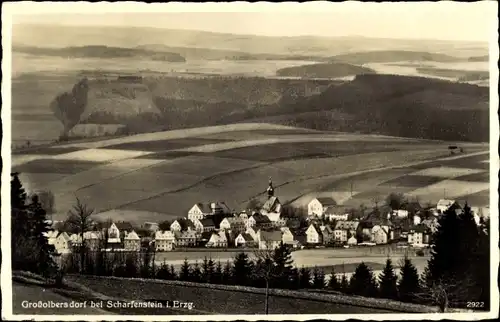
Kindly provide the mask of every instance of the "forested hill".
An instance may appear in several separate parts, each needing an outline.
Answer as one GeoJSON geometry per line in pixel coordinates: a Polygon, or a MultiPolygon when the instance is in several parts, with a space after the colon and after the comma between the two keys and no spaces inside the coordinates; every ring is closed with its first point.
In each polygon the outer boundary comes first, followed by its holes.
{"type": "Polygon", "coordinates": [[[20,53],[42,56],[70,57],[75,58],[145,58],[155,60],[173,62],[184,62],[186,61],[184,57],[177,53],[167,52],[159,52],[135,48],[110,47],[101,45],[96,45],[94,46],[64,47],[62,48],[49,48],[26,46],[14,46],[12,51],[20,53]]]}
{"type": "Polygon", "coordinates": [[[389,75],[375,75],[358,75],[353,81],[330,87],[320,94],[303,99],[294,103],[280,106],[266,116],[274,115],[274,122],[315,129],[368,133],[375,133],[396,136],[431,139],[487,142],[489,138],[489,88],[426,78],[389,75]]]}

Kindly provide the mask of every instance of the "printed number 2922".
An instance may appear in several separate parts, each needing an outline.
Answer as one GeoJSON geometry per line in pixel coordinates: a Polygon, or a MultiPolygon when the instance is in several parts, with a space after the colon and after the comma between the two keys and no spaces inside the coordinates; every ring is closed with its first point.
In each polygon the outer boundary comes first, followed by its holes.
{"type": "Polygon", "coordinates": [[[484,302],[467,302],[467,308],[483,308],[484,306],[484,302]]]}

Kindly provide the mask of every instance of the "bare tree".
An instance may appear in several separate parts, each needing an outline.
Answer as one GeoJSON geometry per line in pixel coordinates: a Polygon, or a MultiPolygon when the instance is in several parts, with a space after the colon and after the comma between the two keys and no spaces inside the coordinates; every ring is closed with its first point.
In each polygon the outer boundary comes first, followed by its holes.
{"type": "Polygon", "coordinates": [[[469,292],[473,283],[472,279],[466,277],[459,280],[440,280],[424,287],[421,292],[414,294],[416,298],[433,305],[437,305],[442,313],[447,312],[450,307],[455,307],[463,305],[462,299],[467,299],[469,292]]]}
{"type": "Polygon", "coordinates": [[[269,314],[269,286],[270,282],[273,277],[274,268],[273,253],[270,243],[266,241],[266,245],[265,249],[256,249],[253,253],[256,258],[259,262],[260,266],[256,268],[256,275],[264,279],[266,284],[265,287],[265,315],[269,314]]]}
{"type": "Polygon", "coordinates": [[[85,253],[86,247],[85,242],[84,233],[92,228],[93,222],[91,217],[94,213],[94,209],[90,209],[79,200],[79,198],[76,198],[76,204],[73,208],[69,213],[67,220],[66,219],[67,224],[75,229],[81,237],[82,242],[80,248],[80,268],[82,274],[84,270],[85,253]]]}

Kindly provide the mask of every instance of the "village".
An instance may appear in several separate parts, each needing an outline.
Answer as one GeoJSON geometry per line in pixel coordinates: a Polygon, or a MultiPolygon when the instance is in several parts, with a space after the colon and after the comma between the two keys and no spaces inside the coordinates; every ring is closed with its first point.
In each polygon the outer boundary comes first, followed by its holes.
{"type": "MultiPolygon", "coordinates": [[[[69,254],[83,245],[90,250],[96,250],[138,252],[148,248],[158,252],[183,251],[198,248],[216,248],[220,250],[232,248],[270,250],[277,248],[281,243],[288,245],[293,249],[339,247],[371,246],[389,244],[394,244],[402,248],[412,247],[419,248],[429,247],[433,233],[437,230],[440,215],[452,208],[458,213],[463,209],[456,200],[442,199],[433,207],[422,207],[417,201],[405,202],[396,209],[386,206],[375,207],[357,215],[345,207],[337,205],[333,198],[313,198],[308,204],[306,218],[301,218],[300,214],[285,214],[284,207],[276,195],[271,178],[267,190],[267,201],[258,209],[234,212],[223,202],[197,203],[187,212],[187,216],[174,220],[166,230],[163,224],[148,222],[135,229],[131,223],[120,221],[110,221],[100,229],[83,232],[83,240],[81,233],[72,233],[56,229],[47,233],[48,242],[53,245],[59,254],[69,254]]],[[[471,207],[477,224],[490,215],[488,208],[471,207]]]]}

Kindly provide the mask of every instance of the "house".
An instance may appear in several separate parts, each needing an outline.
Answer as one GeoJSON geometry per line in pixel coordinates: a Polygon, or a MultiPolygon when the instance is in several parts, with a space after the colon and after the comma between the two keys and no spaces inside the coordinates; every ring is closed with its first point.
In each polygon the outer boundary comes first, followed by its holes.
{"type": "Polygon", "coordinates": [[[170,229],[170,230],[174,232],[178,232],[188,230],[188,231],[192,230],[196,230],[196,228],[192,221],[188,220],[184,218],[181,218],[176,220],[171,224],[170,229]]]}
{"type": "Polygon", "coordinates": [[[377,244],[387,244],[389,239],[389,231],[388,226],[374,225],[372,228],[371,232],[372,236],[371,241],[377,244]]]}
{"type": "Polygon", "coordinates": [[[430,232],[427,226],[421,224],[416,226],[412,228],[408,234],[408,243],[414,245],[422,245],[429,244],[430,238],[430,232]]]}
{"type": "MultiPolygon", "coordinates": [[[[57,234],[57,237],[53,237],[54,233],[48,241],[49,244],[54,246],[55,250],[58,254],[67,254],[71,253],[72,249],[72,244],[69,236],[66,232],[62,232],[57,234]]],[[[58,231],[53,231],[56,232],[58,231]]]]}
{"type": "Polygon", "coordinates": [[[282,240],[283,244],[291,245],[294,244],[295,240],[295,237],[290,228],[286,227],[283,227],[280,229],[282,233],[282,240]]]}
{"type": "Polygon", "coordinates": [[[245,233],[249,234],[253,239],[253,240],[257,240],[258,238],[258,234],[257,236],[258,230],[255,229],[257,228],[251,227],[250,227],[246,229],[245,233]]]}
{"type": "Polygon", "coordinates": [[[324,212],[323,218],[328,220],[331,221],[347,221],[349,218],[348,208],[344,206],[337,206],[333,205],[331,206],[327,206],[324,212]]]}
{"type": "Polygon", "coordinates": [[[319,227],[323,238],[323,244],[328,244],[332,242],[334,237],[334,233],[330,226],[328,225],[322,225],[319,227]]]}
{"type": "Polygon", "coordinates": [[[157,231],[155,234],[155,247],[156,251],[172,251],[175,247],[176,242],[174,233],[171,231],[157,231]]]}
{"type": "Polygon", "coordinates": [[[408,210],[400,209],[394,209],[396,210],[392,210],[389,214],[388,218],[389,220],[392,216],[400,218],[404,218],[408,217],[409,213],[408,210]]]}
{"type": "Polygon", "coordinates": [[[324,197],[326,198],[318,197],[320,198],[315,198],[310,201],[307,206],[308,210],[307,212],[309,217],[313,217],[316,216],[320,218],[323,218],[323,216],[328,207],[337,205],[336,201],[332,198],[330,198],[324,197]]]}
{"type": "Polygon", "coordinates": [[[250,234],[246,233],[240,233],[235,239],[235,246],[238,247],[252,247],[256,244],[254,239],[250,234]]]}
{"type": "Polygon", "coordinates": [[[348,241],[349,237],[354,236],[356,236],[356,232],[359,224],[359,221],[337,221],[337,222],[333,231],[333,239],[335,242],[339,242],[343,243],[348,241]]]}
{"type": "Polygon", "coordinates": [[[197,203],[196,204],[192,206],[188,212],[188,216],[187,218],[192,221],[196,220],[200,220],[210,215],[212,215],[212,209],[209,204],[197,203]]]}
{"type": "Polygon", "coordinates": [[[203,219],[195,219],[192,221],[196,231],[200,233],[206,232],[210,232],[215,230],[216,228],[215,224],[212,218],[205,218],[203,219]]]}
{"type": "Polygon", "coordinates": [[[347,241],[347,245],[352,246],[357,245],[357,240],[355,236],[354,235],[350,237],[347,241]]]}
{"type": "Polygon", "coordinates": [[[419,225],[422,221],[422,217],[421,219],[420,215],[415,214],[413,217],[413,225],[419,225]]]}
{"type": "Polygon", "coordinates": [[[274,224],[272,223],[268,217],[258,213],[254,213],[248,220],[247,224],[247,228],[254,227],[262,229],[267,229],[272,228],[274,224]]]}
{"type": "Polygon", "coordinates": [[[242,221],[243,219],[243,221],[246,227],[249,217],[249,216],[245,210],[243,210],[238,216],[242,221]]]}
{"type": "Polygon", "coordinates": [[[258,235],[258,241],[259,249],[266,249],[271,250],[276,248],[279,247],[282,241],[282,235],[281,231],[277,230],[267,231],[259,230],[258,235]]]}
{"type": "Polygon", "coordinates": [[[228,246],[228,239],[227,235],[225,231],[220,231],[218,232],[212,232],[211,236],[209,240],[206,245],[206,247],[227,248],[228,246]]]}
{"type": "Polygon", "coordinates": [[[82,239],[81,234],[72,234],[68,237],[70,237],[70,241],[73,247],[80,247],[82,244],[82,239]]]}
{"type": "Polygon", "coordinates": [[[133,231],[129,233],[126,233],[124,240],[124,248],[125,250],[134,251],[140,251],[141,247],[141,240],[140,238],[135,231],[133,231]]]}
{"type": "Polygon", "coordinates": [[[221,230],[230,230],[234,232],[239,233],[244,232],[246,227],[243,220],[237,217],[226,217],[221,221],[219,226],[221,230]]]}
{"type": "Polygon", "coordinates": [[[305,233],[306,233],[307,238],[306,240],[308,244],[322,244],[323,242],[323,237],[320,229],[317,225],[313,224],[310,224],[305,233]]]}
{"type": "Polygon", "coordinates": [[[110,227],[108,228],[107,229],[108,238],[107,243],[110,244],[115,245],[121,243],[120,232],[120,231],[115,223],[111,223],[110,227]]]}
{"type": "Polygon", "coordinates": [[[88,231],[83,233],[83,240],[85,244],[86,247],[92,250],[97,250],[100,246],[101,248],[101,243],[103,240],[103,233],[100,231],[88,231]]]}
{"type": "Polygon", "coordinates": [[[176,246],[181,247],[193,247],[197,245],[197,238],[198,238],[197,234],[195,230],[185,230],[187,231],[178,232],[178,231],[174,232],[176,242],[176,246]]]}
{"type": "Polygon", "coordinates": [[[454,200],[446,199],[440,199],[437,204],[436,209],[442,213],[446,212],[449,208],[453,206],[457,206],[459,207],[458,203],[454,200]]]}

